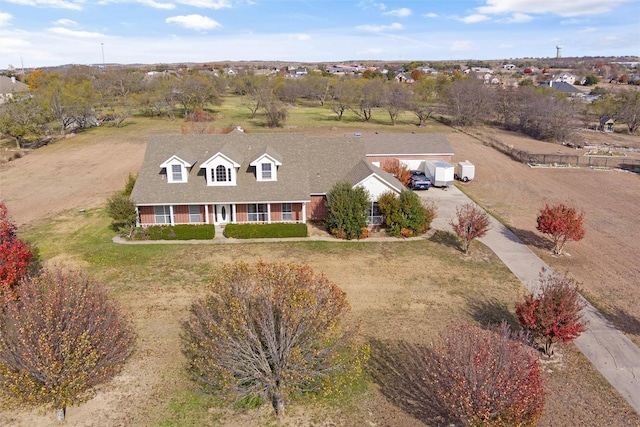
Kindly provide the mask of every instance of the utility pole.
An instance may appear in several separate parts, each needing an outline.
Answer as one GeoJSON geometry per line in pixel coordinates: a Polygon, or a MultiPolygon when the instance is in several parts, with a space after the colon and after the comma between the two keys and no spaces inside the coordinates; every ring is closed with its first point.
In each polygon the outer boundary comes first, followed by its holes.
{"type": "Polygon", "coordinates": [[[105,66],[104,51],[104,43],[101,43],[102,57],[102,63],[103,67],[105,66]]]}

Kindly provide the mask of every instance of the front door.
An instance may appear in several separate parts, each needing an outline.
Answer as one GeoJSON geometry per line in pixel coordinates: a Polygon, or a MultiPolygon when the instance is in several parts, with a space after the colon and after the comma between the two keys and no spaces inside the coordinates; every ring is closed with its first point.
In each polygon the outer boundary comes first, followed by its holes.
{"type": "Polygon", "coordinates": [[[224,204],[220,205],[215,205],[215,220],[216,224],[227,224],[231,222],[231,206],[228,204],[224,204]]]}

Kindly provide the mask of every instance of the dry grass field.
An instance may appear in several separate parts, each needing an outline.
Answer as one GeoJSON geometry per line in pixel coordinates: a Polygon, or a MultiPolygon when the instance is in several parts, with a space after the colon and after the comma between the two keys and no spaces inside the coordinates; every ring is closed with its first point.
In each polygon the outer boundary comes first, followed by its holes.
{"type": "MultiPolygon", "coordinates": [[[[0,196],[7,204],[24,237],[37,244],[46,262],[70,263],[84,267],[106,285],[132,315],[139,335],[137,351],[120,376],[105,386],[86,404],[68,409],[67,426],[285,425],[290,426],[422,426],[439,424],[421,402],[419,350],[437,339],[437,333],[453,321],[486,322],[505,318],[514,323],[513,304],[525,290],[488,249],[476,244],[470,257],[462,256],[448,235],[438,234],[428,240],[382,243],[263,243],[223,246],[209,245],[116,246],[111,242],[108,221],[101,209],[107,196],[123,187],[128,174],[139,170],[148,134],[179,132],[179,123],[158,122],[158,127],[132,124],[127,133],[91,131],[36,151],[0,168],[0,196]],[[212,266],[238,259],[253,261],[258,259],[303,262],[322,272],[347,292],[355,317],[362,320],[364,335],[372,345],[371,386],[361,393],[327,405],[291,405],[283,422],[275,421],[268,408],[235,411],[199,394],[184,375],[184,359],[180,351],[180,325],[194,296],[202,292],[212,266]]],[[[590,300],[636,342],[640,344],[640,272],[637,261],[640,176],[627,172],[580,169],[533,169],[515,162],[462,132],[452,132],[435,124],[425,131],[446,131],[456,154],[455,161],[468,159],[476,165],[476,180],[462,187],[464,191],[508,224],[533,250],[554,268],[578,279],[590,300]],[[568,202],[585,211],[586,239],[567,247],[570,256],[551,257],[546,239],[534,230],[536,212],[545,202],[568,202]]],[[[640,418],[572,345],[563,345],[561,362],[545,364],[547,402],[540,426],[640,426],[640,418]]],[[[52,414],[32,412],[1,412],[0,426],[54,426],[52,414]]],[[[530,147],[555,150],[559,147],[504,133],[493,137],[530,147]]],[[[341,135],[346,131],[298,127],[295,131],[341,135]]],[[[392,131],[412,131],[415,127],[401,126],[392,131]]],[[[383,132],[392,130],[387,126],[374,129],[383,132]]]]}

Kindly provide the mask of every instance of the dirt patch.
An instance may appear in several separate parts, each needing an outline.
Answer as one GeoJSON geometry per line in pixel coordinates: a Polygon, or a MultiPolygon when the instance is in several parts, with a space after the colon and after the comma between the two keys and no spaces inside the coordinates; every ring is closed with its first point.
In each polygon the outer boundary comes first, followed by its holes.
{"type": "MultiPolygon", "coordinates": [[[[455,151],[454,161],[469,160],[476,165],[476,180],[460,186],[463,190],[507,223],[518,236],[559,273],[575,277],[580,283],[585,295],[601,310],[608,314],[617,326],[631,337],[636,344],[640,344],[640,292],[637,287],[640,282],[640,269],[637,263],[640,238],[640,229],[636,225],[640,210],[638,199],[640,192],[640,175],[618,170],[596,170],[588,168],[532,168],[514,161],[477,140],[461,133],[454,133],[448,137],[455,151]],[[549,240],[535,229],[537,212],[547,203],[560,203],[571,204],[585,213],[585,236],[582,241],[568,244],[565,256],[555,257],[550,252],[549,240]]],[[[500,138],[515,145],[524,145],[523,137],[501,133],[500,138]]],[[[529,140],[525,143],[541,151],[546,143],[529,140]]],[[[635,137],[634,142],[640,145],[640,138],[635,137]]]]}

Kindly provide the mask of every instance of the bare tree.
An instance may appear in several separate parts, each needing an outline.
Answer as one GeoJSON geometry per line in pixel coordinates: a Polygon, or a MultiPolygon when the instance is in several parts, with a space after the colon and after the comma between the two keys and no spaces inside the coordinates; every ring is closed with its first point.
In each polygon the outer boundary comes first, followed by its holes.
{"type": "Polygon", "coordinates": [[[483,121],[490,110],[490,97],[489,90],[482,80],[474,78],[461,78],[454,81],[450,86],[447,91],[444,99],[447,105],[449,114],[454,124],[462,126],[473,126],[483,121]]]}
{"type": "Polygon", "coordinates": [[[357,340],[358,328],[345,323],[349,308],[345,293],[323,275],[314,274],[310,267],[292,264],[258,262],[255,266],[242,263],[228,264],[216,270],[213,276],[212,295],[199,300],[192,305],[190,318],[184,325],[185,352],[194,378],[209,391],[220,392],[237,400],[264,399],[272,404],[278,416],[283,416],[286,402],[294,393],[317,391],[331,383],[332,376],[358,371],[366,359],[357,340]]]}
{"type": "Polygon", "coordinates": [[[392,125],[395,125],[398,116],[400,112],[408,109],[411,103],[411,94],[404,83],[389,82],[384,85],[383,104],[389,115],[392,125]]]}

